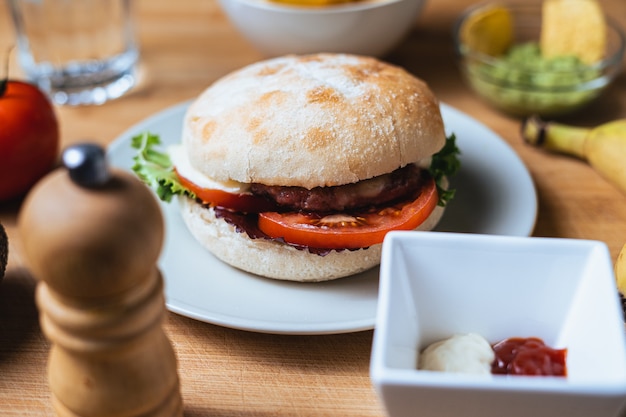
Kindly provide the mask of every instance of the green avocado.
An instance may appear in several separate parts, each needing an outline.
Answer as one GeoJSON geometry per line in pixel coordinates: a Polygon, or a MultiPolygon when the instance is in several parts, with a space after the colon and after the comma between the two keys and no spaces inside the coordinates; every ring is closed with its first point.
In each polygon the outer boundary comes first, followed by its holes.
{"type": "Polygon", "coordinates": [[[538,114],[543,115],[555,115],[568,112],[585,104],[598,95],[601,88],[597,86],[600,73],[598,69],[583,63],[577,56],[563,56],[547,59],[543,57],[538,43],[530,42],[511,46],[506,54],[495,58],[489,64],[475,63],[469,67],[467,76],[472,87],[494,105],[510,113],[518,115],[538,114]]]}

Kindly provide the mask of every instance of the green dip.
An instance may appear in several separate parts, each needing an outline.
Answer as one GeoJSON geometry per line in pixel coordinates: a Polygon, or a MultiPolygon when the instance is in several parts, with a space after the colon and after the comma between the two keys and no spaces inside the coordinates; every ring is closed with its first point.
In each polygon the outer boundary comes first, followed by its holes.
{"type": "Polygon", "coordinates": [[[601,75],[600,71],[583,63],[576,56],[565,56],[548,59],[543,58],[537,42],[513,45],[506,54],[489,63],[473,61],[469,58],[466,75],[471,86],[482,96],[490,102],[508,113],[519,115],[537,114],[545,116],[552,116],[569,112],[583,106],[598,95],[605,82],[597,79],[601,75]],[[600,81],[593,84],[593,80],[600,81]]]}

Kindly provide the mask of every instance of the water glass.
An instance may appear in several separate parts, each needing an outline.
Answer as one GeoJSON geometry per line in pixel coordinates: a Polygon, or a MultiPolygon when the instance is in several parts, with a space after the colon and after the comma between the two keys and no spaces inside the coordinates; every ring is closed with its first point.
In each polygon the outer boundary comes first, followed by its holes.
{"type": "Polygon", "coordinates": [[[123,95],[136,84],[136,70],[139,54],[135,38],[133,20],[130,0],[8,0],[16,31],[18,60],[27,78],[48,94],[54,103],[61,105],[99,105],[123,95]]]}

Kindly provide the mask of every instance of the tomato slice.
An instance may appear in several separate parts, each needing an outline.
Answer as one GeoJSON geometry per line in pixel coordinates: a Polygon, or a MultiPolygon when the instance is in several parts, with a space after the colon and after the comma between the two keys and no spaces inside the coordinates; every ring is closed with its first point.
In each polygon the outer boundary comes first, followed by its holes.
{"type": "Polygon", "coordinates": [[[257,196],[250,193],[231,193],[223,190],[203,188],[180,175],[177,171],[177,175],[181,184],[196,195],[204,203],[229,209],[240,212],[249,213],[257,213],[263,211],[275,210],[276,206],[270,201],[262,197],[257,196]]]}
{"type": "Polygon", "coordinates": [[[280,213],[276,212],[263,212],[259,214],[259,229],[269,236],[275,238],[283,238],[287,243],[317,248],[340,249],[356,249],[370,246],[382,242],[386,233],[392,230],[413,230],[426,220],[438,204],[438,194],[434,180],[428,179],[418,197],[414,200],[401,203],[373,211],[329,215],[325,216],[295,212],[280,213]]]}

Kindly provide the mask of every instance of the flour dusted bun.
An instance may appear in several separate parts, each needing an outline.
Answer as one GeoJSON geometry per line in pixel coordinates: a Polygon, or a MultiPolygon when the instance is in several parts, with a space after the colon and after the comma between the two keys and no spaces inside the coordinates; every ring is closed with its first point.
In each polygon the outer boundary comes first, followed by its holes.
{"type": "MultiPolygon", "coordinates": [[[[244,233],[236,231],[235,227],[216,217],[214,209],[209,209],[186,197],[180,197],[179,201],[183,219],[195,239],[222,261],[244,271],[275,279],[304,282],[326,281],[355,274],[377,266],[380,262],[382,244],[378,244],[365,249],[336,251],[332,251],[325,256],[321,256],[274,241],[263,239],[251,239],[244,233]]],[[[436,226],[444,211],[443,207],[438,206],[429,217],[417,230],[430,230],[436,226]]]]}
{"type": "Polygon", "coordinates": [[[259,62],[240,69],[220,79],[201,94],[190,106],[184,120],[182,140],[188,150],[191,164],[206,176],[222,182],[233,180],[245,183],[259,183],[270,185],[312,187],[341,185],[381,175],[431,156],[445,144],[444,127],[437,100],[426,84],[403,69],[368,57],[338,54],[317,54],[305,56],[287,56],[259,62]]]}
{"type": "MultiPolygon", "coordinates": [[[[375,207],[383,213],[396,201],[418,195],[423,164],[447,142],[437,99],[425,83],[399,67],[368,57],[340,54],[316,54],[305,56],[285,56],[255,63],[223,77],[203,92],[190,106],[183,121],[182,144],[186,155],[177,166],[180,176],[185,170],[207,189],[227,189],[228,193],[255,196],[254,207],[239,208],[227,200],[222,202],[219,219],[213,206],[221,206],[215,195],[204,205],[185,197],[181,198],[181,210],[185,223],[197,241],[222,261],[242,270],[269,278],[296,281],[324,281],[356,274],[379,265],[382,245],[380,235],[354,243],[370,247],[353,250],[344,249],[352,244],[340,239],[350,235],[336,236],[333,241],[308,240],[307,230],[294,237],[283,229],[269,230],[253,216],[257,211],[293,213],[305,213],[320,222],[296,223],[296,229],[304,224],[324,230],[342,222],[360,223],[359,211],[375,207]],[[271,206],[262,210],[258,207],[269,201],[271,206]],[[237,210],[243,210],[252,215],[247,217],[237,210]],[[241,218],[252,219],[250,225],[241,218]],[[315,246],[327,244],[329,249],[315,246]]],[[[418,230],[430,230],[436,225],[444,209],[438,206],[418,230]]],[[[382,214],[386,222],[392,223],[391,215],[382,214]]]]}

